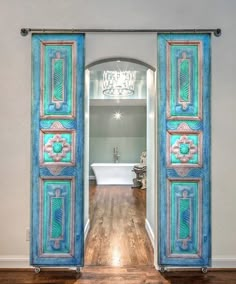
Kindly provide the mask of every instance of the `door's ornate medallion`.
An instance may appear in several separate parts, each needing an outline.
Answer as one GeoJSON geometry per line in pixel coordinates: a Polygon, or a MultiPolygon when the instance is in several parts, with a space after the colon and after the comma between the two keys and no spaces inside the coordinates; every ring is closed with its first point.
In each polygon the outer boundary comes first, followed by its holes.
{"type": "Polygon", "coordinates": [[[52,128],[54,129],[42,129],[40,132],[40,139],[41,143],[40,152],[40,163],[41,167],[45,166],[49,168],[49,166],[73,166],[75,163],[75,130],[66,130],[58,129],[52,128]]]}
{"type": "Polygon", "coordinates": [[[179,138],[181,139],[177,139],[171,148],[171,153],[174,153],[176,158],[180,160],[183,163],[185,163],[192,159],[194,154],[196,154],[198,150],[198,148],[194,143],[193,141],[188,138],[188,136],[184,135],[179,138]]]}
{"type": "Polygon", "coordinates": [[[188,131],[187,126],[184,130],[180,131],[167,131],[167,166],[170,167],[181,167],[179,168],[186,167],[202,167],[202,133],[199,131],[188,131]]]}
{"type": "Polygon", "coordinates": [[[66,154],[71,151],[71,145],[68,143],[66,142],[68,141],[59,134],[57,134],[48,140],[48,141],[44,146],[44,151],[48,153],[49,157],[53,159],[56,162],[60,162],[64,157],[65,159],[66,154]]]}

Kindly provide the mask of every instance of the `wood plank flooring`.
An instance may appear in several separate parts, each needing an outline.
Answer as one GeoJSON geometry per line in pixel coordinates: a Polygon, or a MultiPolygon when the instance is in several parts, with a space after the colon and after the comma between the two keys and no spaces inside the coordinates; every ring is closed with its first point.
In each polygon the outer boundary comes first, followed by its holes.
{"type": "Polygon", "coordinates": [[[138,284],[144,283],[149,284],[216,284],[236,284],[236,270],[232,271],[211,271],[206,274],[202,274],[200,271],[192,271],[166,272],[162,275],[151,266],[124,267],[88,266],[83,268],[81,274],[77,274],[75,271],[67,270],[56,270],[43,269],[39,274],[35,274],[33,270],[0,269],[0,283],[3,284],[80,284],[138,284]]]}
{"type": "Polygon", "coordinates": [[[24,284],[28,283],[39,284],[94,284],[139,284],[143,283],[156,284],[166,284],[170,283],[162,277],[160,273],[153,268],[148,266],[142,267],[143,266],[135,267],[115,267],[95,266],[83,267],[81,274],[78,274],[74,271],[51,271],[44,269],[38,274],[36,274],[32,271],[6,271],[0,270],[0,284],[24,284]]]}
{"type": "Polygon", "coordinates": [[[145,190],[137,189],[133,189],[129,186],[90,186],[90,212],[91,228],[87,240],[85,254],[85,265],[96,265],[115,266],[119,267],[124,266],[151,265],[154,263],[152,246],[145,229],[146,199],[146,194],[145,190]]]}
{"type": "Polygon", "coordinates": [[[180,271],[176,272],[176,271],[167,272],[161,275],[165,278],[164,279],[168,280],[170,284],[236,284],[236,268],[235,270],[222,271],[222,270],[218,271],[214,270],[210,271],[206,274],[204,274],[199,271],[180,271]]]}

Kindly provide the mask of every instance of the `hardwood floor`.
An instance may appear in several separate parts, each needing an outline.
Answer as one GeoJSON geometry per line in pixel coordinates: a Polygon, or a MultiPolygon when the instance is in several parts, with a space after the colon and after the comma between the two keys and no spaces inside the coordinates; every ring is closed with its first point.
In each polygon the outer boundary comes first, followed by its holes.
{"type": "Polygon", "coordinates": [[[146,191],[139,189],[133,189],[129,186],[91,186],[90,191],[90,225],[91,229],[87,239],[85,254],[85,265],[98,265],[115,266],[119,267],[124,266],[149,265],[154,265],[152,246],[145,229],[146,191]]]}
{"type": "Polygon", "coordinates": [[[223,270],[219,271],[212,270],[214,271],[210,271],[206,274],[204,274],[199,271],[191,271],[167,272],[162,275],[165,279],[169,281],[170,284],[236,284],[236,270],[222,271],[223,270]]]}
{"type": "Polygon", "coordinates": [[[144,283],[149,284],[216,284],[236,284],[236,270],[232,271],[211,271],[206,274],[203,274],[199,271],[192,271],[168,272],[161,274],[152,267],[148,266],[124,267],[88,266],[83,268],[81,273],[79,274],[71,270],[59,270],[43,269],[39,274],[35,274],[33,270],[0,269],[0,283],[3,284],[80,284],[138,284],[144,283]]]}
{"type": "Polygon", "coordinates": [[[116,267],[95,266],[83,267],[81,274],[78,274],[74,271],[51,271],[44,269],[38,274],[36,274],[32,271],[6,271],[0,270],[0,284],[24,284],[28,283],[39,284],[95,284],[139,284],[143,283],[162,284],[166,284],[170,283],[161,276],[155,269],[148,266],[142,267],[143,266],[135,267],[124,267],[120,268],[116,267]]]}

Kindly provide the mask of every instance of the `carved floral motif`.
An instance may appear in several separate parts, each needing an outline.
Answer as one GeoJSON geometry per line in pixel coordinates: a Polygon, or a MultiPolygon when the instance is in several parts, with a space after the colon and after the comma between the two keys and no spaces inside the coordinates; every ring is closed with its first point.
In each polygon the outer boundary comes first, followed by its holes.
{"type": "Polygon", "coordinates": [[[45,144],[44,149],[48,154],[55,162],[59,162],[65,157],[67,153],[71,151],[71,147],[70,144],[67,143],[66,139],[62,138],[60,134],[56,134],[53,138],[49,139],[47,143],[45,144]]]}
{"type": "Polygon", "coordinates": [[[192,159],[194,154],[196,154],[198,150],[198,146],[194,145],[193,141],[188,138],[188,136],[184,135],[179,138],[181,139],[177,139],[175,143],[172,145],[171,150],[172,153],[175,154],[176,158],[180,160],[183,163],[185,163],[192,159]]]}

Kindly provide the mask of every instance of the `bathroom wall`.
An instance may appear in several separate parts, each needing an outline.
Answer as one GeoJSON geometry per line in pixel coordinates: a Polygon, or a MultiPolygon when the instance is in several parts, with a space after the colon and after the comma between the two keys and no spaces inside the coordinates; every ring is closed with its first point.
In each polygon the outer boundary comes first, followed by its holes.
{"type": "MultiPolygon", "coordinates": [[[[90,165],[94,162],[98,162],[113,163],[113,148],[118,146],[119,156],[119,162],[124,163],[134,162],[135,163],[139,163],[141,152],[146,151],[146,106],[90,106],[90,148],[89,152],[90,158],[90,165]],[[114,119],[114,113],[118,111],[121,113],[121,120],[114,119]]],[[[94,175],[91,169],[90,171],[90,175],[94,175]]]]}

